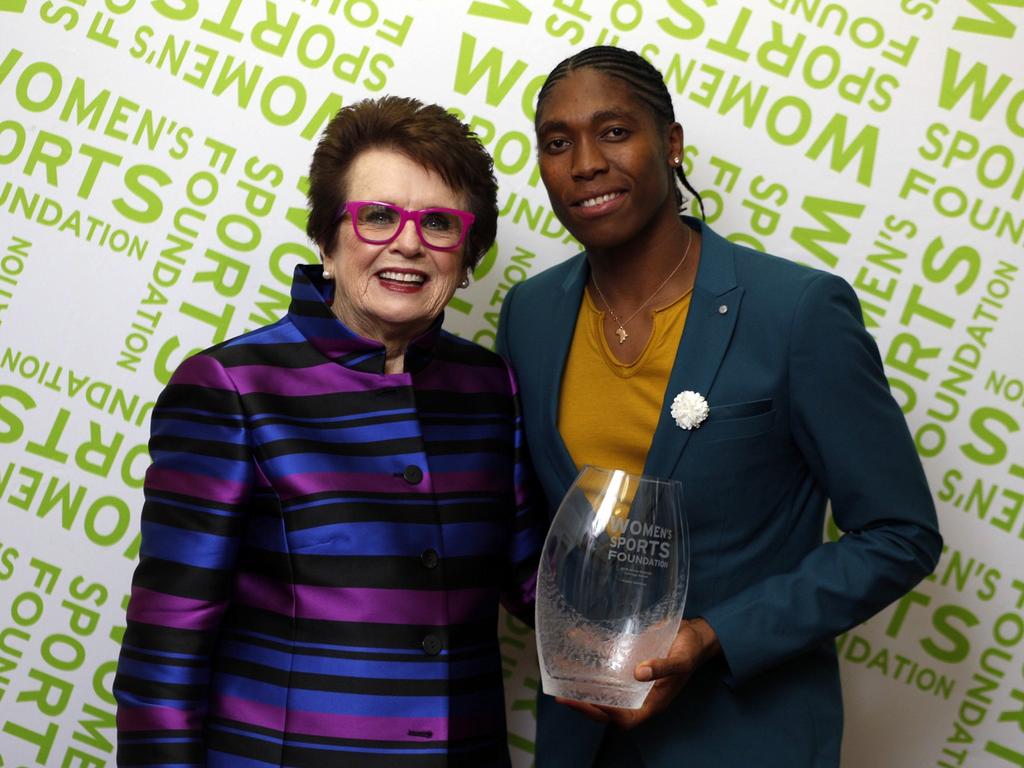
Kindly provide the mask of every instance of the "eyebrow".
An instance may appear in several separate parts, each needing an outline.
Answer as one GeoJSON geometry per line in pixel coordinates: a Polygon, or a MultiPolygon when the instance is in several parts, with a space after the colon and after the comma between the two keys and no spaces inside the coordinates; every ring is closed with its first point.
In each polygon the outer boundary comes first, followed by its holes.
{"type": "MultiPolygon", "coordinates": [[[[609,110],[601,110],[596,112],[591,115],[588,122],[592,125],[608,121],[617,120],[633,120],[629,113],[615,109],[609,110]]],[[[568,123],[562,120],[546,120],[540,124],[537,130],[538,135],[553,131],[566,131],[569,127],[568,123]]]]}

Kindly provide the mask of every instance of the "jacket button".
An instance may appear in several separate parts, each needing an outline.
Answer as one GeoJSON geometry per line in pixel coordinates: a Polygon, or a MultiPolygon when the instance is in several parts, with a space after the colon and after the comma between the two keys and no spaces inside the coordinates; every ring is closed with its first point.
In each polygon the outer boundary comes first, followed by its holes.
{"type": "Polygon", "coordinates": [[[427,636],[423,639],[422,644],[423,650],[429,655],[433,656],[439,654],[443,646],[441,639],[437,636],[432,634],[427,636]]]}
{"type": "Polygon", "coordinates": [[[429,569],[434,569],[438,564],[439,559],[438,554],[434,549],[426,549],[421,555],[421,561],[424,566],[429,569]]]}
{"type": "Polygon", "coordinates": [[[403,472],[403,478],[408,484],[415,485],[420,483],[423,478],[423,472],[418,466],[412,465],[408,465],[403,472]]]}

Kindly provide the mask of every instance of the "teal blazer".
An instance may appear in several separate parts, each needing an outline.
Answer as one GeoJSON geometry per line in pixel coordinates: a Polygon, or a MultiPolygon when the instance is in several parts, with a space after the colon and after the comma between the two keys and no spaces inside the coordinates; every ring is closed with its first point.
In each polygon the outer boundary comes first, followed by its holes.
{"type": "MultiPolygon", "coordinates": [[[[891,395],[876,344],[864,327],[856,294],[842,278],[730,243],[693,218],[684,221],[702,233],[701,257],[689,313],[644,468],[646,474],[682,481],[691,540],[691,571],[686,616],[702,616],[716,629],[724,656],[700,669],[668,710],[631,733],[648,768],[679,766],[814,768],[839,765],[843,707],[833,637],[862,622],[906,592],[935,568],[942,546],[933,501],[902,412],[891,395]],[[678,427],[668,411],[674,396],[685,389],[701,393],[711,406],[708,419],[689,432],[678,427]],[[823,544],[826,502],[843,536],[823,544]]],[[[578,470],[555,426],[560,384],[589,269],[583,253],[512,288],[503,302],[497,348],[511,362],[519,379],[527,442],[552,515],[578,470]]],[[[538,703],[537,767],[590,766],[604,728],[543,695],[538,703]]],[[[614,413],[608,413],[609,439],[614,439],[614,413]]]]}

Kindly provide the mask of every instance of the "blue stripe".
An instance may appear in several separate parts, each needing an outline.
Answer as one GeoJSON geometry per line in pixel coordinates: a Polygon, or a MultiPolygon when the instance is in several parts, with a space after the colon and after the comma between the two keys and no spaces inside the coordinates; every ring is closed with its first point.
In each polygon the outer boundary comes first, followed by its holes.
{"type": "Polygon", "coordinates": [[[228,674],[218,674],[216,687],[221,693],[279,707],[286,699],[290,710],[383,717],[448,717],[450,702],[446,696],[395,696],[354,694],[335,691],[318,691],[284,687],[228,674]]]}
{"type": "Polygon", "coordinates": [[[168,561],[187,564],[193,566],[212,569],[226,569],[234,564],[239,544],[236,539],[177,528],[157,523],[144,521],[141,526],[142,538],[140,552],[141,556],[150,556],[168,561]]]}
{"type": "Polygon", "coordinates": [[[251,466],[250,461],[241,461],[201,455],[182,451],[170,451],[159,450],[151,452],[153,463],[161,468],[165,468],[220,480],[241,483],[247,482],[250,478],[251,466]]]}
{"type": "Polygon", "coordinates": [[[396,473],[400,474],[408,465],[413,464],[422,467],[426,466],[425,456],[421,453],[393,454],[382,456],[347,456],[342,458],[332,454],[306,453],[293,453],[269,459],[263,465],[265,470],[274,477],[282,477],[295,474],[300,475],[311,473],[326,472],[364,473],[392,475],[396,473]]]}
{"type": "MultiPolygon", "coordinates": [[[[507,529],[486,521],[475,523],[451,523],[440,526],[430,520],[422,523],[408,523],[398,524],[390,522],[355,523],[338,523],[299,530],[287,534],[292,551],[298,552],[316,546],[316,555],[337,556],[394,556],[417,557],[427,548],[437,549],[447,557],[473,556],[485,551],[492,551],[498,540],[505,538],[507,529]]],[[[268,548],[280,547],[275,541],[268,548]]]]}
{"type": "Polygon", "coordinates": [[[273,424],[253,429],[252,434],[257,441],[265,445],[278,440],[291,439],[306,439],[328,444],[345,444],[366,443],[384,440],[421,437],[419,424],[414,420],[381,424],[350,426],[341,425],[333,426],[323,425],[319,428],[313,427],[300,427],[284,424],[273,424]]]}
{"type": "Polygon", "coordinates": [[[492,670],[494,661],[490,658],[470,659],[449,664],[432,662],[402,661],[385,661],[378,659],[350,659],[281,651],[232,640],[223,644],[225,655],[276,669],[338,677],[398,680],[438,680],[467,677],[483,674],[492,670]]]}
{"type": "Polygon", "coordinates": [[[165,683],[184,685],[195,685],[208,683],[209,673],[208,667],[188,667],[175,665],[148,663],[125,657],[119,660],[118,667],[118,673],[123,672],[133,677],[165,683]]]}
{"type": "Polygon", "coordinates": [[[152,420],[152,436],[162,438],[177,437],[233,444],[245,444],[246,435],[241,426],[229,426],[203,423],[190,420],[184,420],[172,418],[159,417],[152,420]]]}
{"type": "Polygon", "coordinates": [[[256,330],[243,336],[227,341],[223,346],[227,347],[244,346],[251,344],[255,345],[285,343],[306,342],[305,338],[296,326],[291,323],[287,318],[283,318],[273,324],[256,330]]]}

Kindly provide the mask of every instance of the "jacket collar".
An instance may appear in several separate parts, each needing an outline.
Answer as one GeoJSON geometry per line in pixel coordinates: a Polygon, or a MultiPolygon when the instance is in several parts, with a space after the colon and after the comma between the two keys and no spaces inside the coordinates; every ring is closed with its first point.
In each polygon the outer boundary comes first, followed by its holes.
{"type": "MultiPolygon", "coordinates": [[[[342,323],[331,310],[334,293],[334,283],[323,279],[320,265],[299,264],[295,267],[288,316],[291,322],[311,345],[327,358],[347,368],[363,372],[383,374],[387,351],[381,342],[358,335],[342,323]]],[[[406,352],[405,371],[413,374],[431,361],[440,336],[443,319],[443,312],[426,332],[411,341],[406,352]]]]}
{"type": "MultiPolygon", "coordinates": [[[[683,390],[692,390],[707,396],[731,341],[744,291],[738,284],[732,244],[700,220],[684,215],[683,220],[702,235],[701,254],[692,298],[679,348],[669,377],[657,427],[652,439],[644,469],[645,474],[661,477],[672,477],[693,431],[681,430],[670,416],[669,407],[675,395],[683,390]]],[[[554,432],[547,448],[551,460],[566,487],[575,475],[575,466],[556,428],[558,396],[583,292],[590,274],[585,252],[576,256],[568,265],[561,287],[563,298],[553,309],[550,337],[545,365],[547,390],[553,394],[548,398],[546,420],[554,432]]]]}

